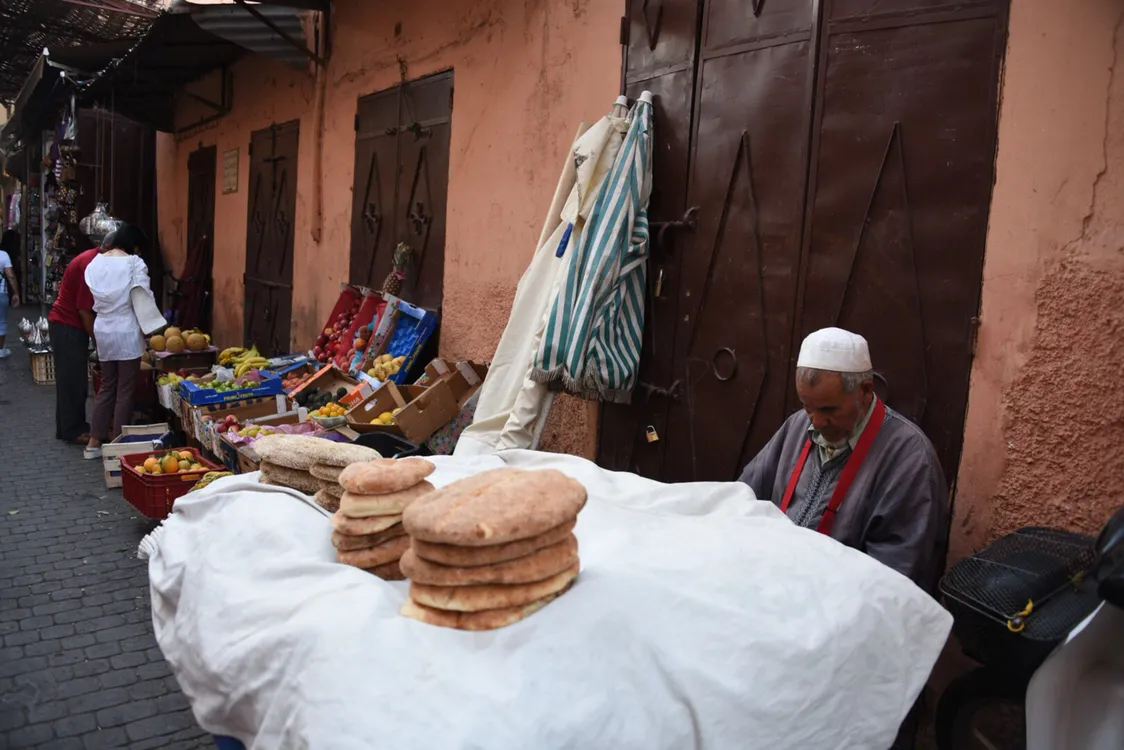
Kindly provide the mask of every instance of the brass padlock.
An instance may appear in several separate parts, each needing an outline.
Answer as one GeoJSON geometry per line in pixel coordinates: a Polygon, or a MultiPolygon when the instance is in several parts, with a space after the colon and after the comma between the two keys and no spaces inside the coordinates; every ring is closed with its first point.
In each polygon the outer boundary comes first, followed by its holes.
{"type": "Polygon", "coordinates": [[[657,431],[655,427],[651,425],[646,427],[646,438],[649,443],[653,443],[658,442],[660,438],[657,431]]]}

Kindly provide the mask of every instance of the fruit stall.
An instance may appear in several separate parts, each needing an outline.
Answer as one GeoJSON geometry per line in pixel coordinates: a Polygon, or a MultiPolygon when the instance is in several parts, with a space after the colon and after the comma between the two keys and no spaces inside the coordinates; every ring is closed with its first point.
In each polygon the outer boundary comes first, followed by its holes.
{"type": "Polygon", "coordinates": [[[262,356],[253,342],[213,342],[205,331],[170,328],[150,338],[146,360],[154,372],[156,399],[178,445],[191,454],[176,461],[177,471],[171,473],[173,453],[158,454],[157,449],[166,449],[167,439],[147,447],[143,460],[123,454],[114,455],[120,464],[114,479],[122,485],[129,500],[147,513],[154,509],[151,486],[161,477],[161,486],[168,487],[168,477],[194,478],[219,470],[237,473],[256,470],[258,458],[252,446],[261,437],[277,434],[311,435],[335,441],[400,446],[423,453],[450,453],[460,432],[470,423],[478,388],[487,372],[486,365],[469,362],[451,362],[429,355],[438,323],[437,314],[389,294],[343,285],[333,310],[308,350],[271,358],[262,356]]]}

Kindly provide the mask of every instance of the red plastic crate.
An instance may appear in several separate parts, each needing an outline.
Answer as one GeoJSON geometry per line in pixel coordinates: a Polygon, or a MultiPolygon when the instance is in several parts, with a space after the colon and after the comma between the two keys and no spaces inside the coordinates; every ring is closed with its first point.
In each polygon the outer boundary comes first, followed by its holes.
{"type": "Polygon", "coordinates": [[[141,465],[150,457],[163,457],[169,450],[140,453],[122,456],[120,460],[121,466],[122,488],[125,499],[147,518],[161,521],[171,513],[175,500],[187,493],[206,473],[223,469],[204,458],[195,448],[179,448],[173,450],[190,452],[197,462],[205,468],[194,471],[163,475],[155,475],[139,472],[136,467],[141,465]]]}
{"type": "MultiPolygon", "coordinates": [[[[372,323],[380,307],[385,308],[386,302],[380,294],[371,293],[364,296],[360,308],[350,326],[342,339],[349,349],[354,342],[359,328],[372,323]]],[[[344,350],[332,360],[343,371],[348,371],[351,364],[351,359],[348,355],[348,350],[344,350]]]]}

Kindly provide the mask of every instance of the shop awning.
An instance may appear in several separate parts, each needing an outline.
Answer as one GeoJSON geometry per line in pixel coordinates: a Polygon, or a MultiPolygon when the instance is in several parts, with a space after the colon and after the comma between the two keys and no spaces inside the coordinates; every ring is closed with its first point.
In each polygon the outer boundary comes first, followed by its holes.
{"type": "Polygon", "coordinates": [[[24,87],[44,48],[56,53],[63,48],[81,47],[86,48],[106,42],[140,39],[145,33],[158,12],[169,0],[69,0],[3,0],[0,4],[0,102],[13,102],[24,87]]]}
{"type": "Polygon", "coordinates": [[[89,74],[107,65],[109,61],[125,53],[135,43],[130,40],[116,41],[55,50],[44,49],[33,66],[22,88],[15,99],[11,117],[0,133],[0,151],[9,151],[18,146],[19,142],[42,129],[54,126],[52,114],[65,100],[72,90],[65,79],[89,74]]]}
{"type": "Polygon", "coordinates": [[[265,8],[239,4],[232,0],[219,3],[187,3],[192,17],[200,27],[256,53],[267,56],[296,69],[306,69],[309,63],[308,42],[305,37],[302,15],[307,13],[307,9],[296,7],[291,0],[283,4],[270,2],[265,8]]]}
{"type": "MultiPolygon", "coordinates": [[[[174,130],[174,96],[188,84],[198,80],[211,71],[231,64],[243,54],[243,48],[199,27],[188,13],[165,13],[153,23],[147,35],[124,55],[114,60],[83,87],[83,98],[95,101],[132,119],[166,131],[174,130]]],[[[189,91],[188,96],[207,104],[215,115],[226,113],[230,105],[225,96],[210,97],[189,91]]]]}

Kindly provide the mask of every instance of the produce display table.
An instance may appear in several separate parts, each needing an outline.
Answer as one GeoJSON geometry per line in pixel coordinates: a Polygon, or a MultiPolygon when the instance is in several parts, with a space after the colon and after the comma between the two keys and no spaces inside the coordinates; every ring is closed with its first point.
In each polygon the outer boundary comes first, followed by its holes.
{"type": "Polygon", "coordinates": [[[584,483],[590,497],[577,522],[582,571],[571,591],[528,618],[502,630],[474,633],[429,626],[398,615],[409,583],[389,582],[335,562],[328,515],[302,494],[256,483],[256,474],[225,478],[180,499],[171,517],[141,544],[140,555],[148,559],[156,638],[204,730],[256,747],[371,748],[687,748],[887,748],[925,682],[950,632],[951,616],[907,579],[858,552],[790,523],[772,504],[756,501],[747,486],[731,483],[666,485],[603,469],[574,457],[511,450],[501,456],[433,457],[435,486],[502,465],[525,469],[556,468],[584,483]]]}

